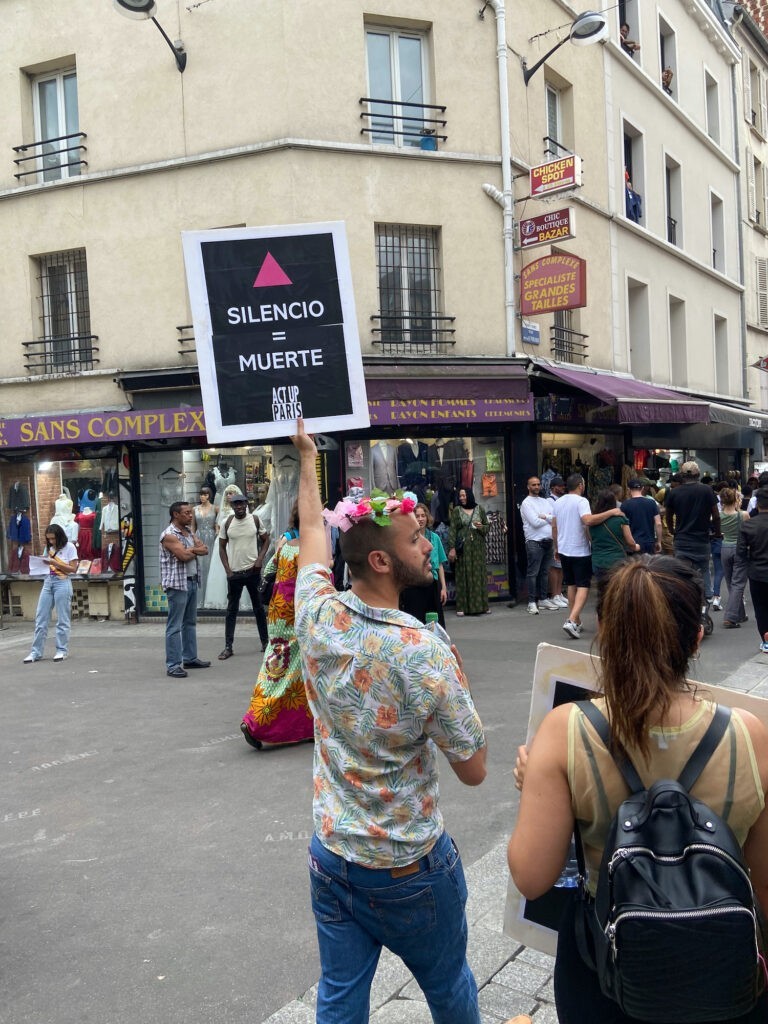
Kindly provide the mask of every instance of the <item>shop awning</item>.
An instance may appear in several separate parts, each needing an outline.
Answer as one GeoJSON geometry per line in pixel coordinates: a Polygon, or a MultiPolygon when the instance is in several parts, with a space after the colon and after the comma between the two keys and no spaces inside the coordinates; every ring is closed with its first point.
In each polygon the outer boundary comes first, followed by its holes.
{"type": "Polygon", "coordinates": [[[450,374],[445,373],[430,375],[386,377],[366,375],[366,389],[369,400],[455,399],[513,399],[524,401],[529,397],[528,376],[524,366],[512,364],[502,370],[496,368],[482,376],[462,374],[460,369],[452,366],[450,374]]]}
{"type": "Polygon", "coordinates": [[[715,423],[720,423],[763,432],[768,432],[768,415],[750,409],[734,407],[709,402],[710,422],[715,423]]]}
{"type": "Polygon", "coordinates": [[[709,402],[692,398],[679,392],[606,371],[602,372],[561,367],[548,364],[537,364],[542,371],[617,408],[619,422],[624,424],[673,423],[685,424],[710,421],[709,402]]]}

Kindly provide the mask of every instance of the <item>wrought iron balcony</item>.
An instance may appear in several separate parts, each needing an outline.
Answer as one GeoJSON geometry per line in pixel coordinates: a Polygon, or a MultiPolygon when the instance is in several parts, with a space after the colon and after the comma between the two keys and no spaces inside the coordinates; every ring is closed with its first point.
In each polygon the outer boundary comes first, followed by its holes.
{"type": "Polygon", "coordinates": [[[98,357],[98,336],[87,334],[74,334],[21,342],[25,349],[24,365],[28,373],[35,375],[50,374],[76,374],[88,370],[93,370],[100,361],[98,357]]]}
{"type": "Polygon", "coordinates": [[[42,181],[59,180],[64,177],[79,175],[82,167],[87,167],[87,161],[83,158],[88,149],[80,140],[85,140],[88,136],[82,131],[50,139],[42,140],[14,147],[13,151],[20,154],[26,154],[13,159],[19,170],[13,175],[18,181],[29,176],[39,176],[42,181]]]}
{"type": "Polygon", "coordinates": [[[439,354],[445,347],[455,345],[455,329],[449,325],[455,323],[455,317],[444,315],[414,314],[394,314],[389,313],[370,316],[371,321],[380,325],[372,328],[372,344],[381,346],[382,354],[409,354],[414,355],[439,354]]]}
{"type": "Polygon", "coordinates": [[[178,337],[177,341],[179,346],[178,353],[180,357],[190,354],[196,354],[195,338],[193,324],[187,325],[177,325],[176,329],[178,333],[178,337]]]}
{"type": "Polygon", "coordinates": [[[445,114],[446,106],[423,104],[365,97],[360,97],[359,102],[364,108],[359,117],[364,123],[360,134],[369,135],[373,143],[395,144],[431,151],[438,149],[438,143],[447,141],[447,136],[439,131],[447,127],[447,121],[439,115],[445,114]]]}
{"type": "Polygon", "coordinates": [[[550,353],[553,359],[560,361],[579,364],[585,363],[587,359],[587,343],[588,335],[576,331],[562,326],[552,325],[550,329],[550,353]]]}

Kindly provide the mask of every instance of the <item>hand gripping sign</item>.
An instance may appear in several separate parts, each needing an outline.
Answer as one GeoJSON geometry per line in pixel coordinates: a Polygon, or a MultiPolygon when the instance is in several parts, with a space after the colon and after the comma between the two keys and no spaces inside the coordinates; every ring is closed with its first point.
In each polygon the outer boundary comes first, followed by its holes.
{"type": "Polygon", "coordinates": [[[193,320],[208,441],[216,443],[276,437],[293,432],[296,417],[303,416],[308,431],[335,431],[370,426],[344,223],[325,223],[182,233],[182,239],[193,320]]]}

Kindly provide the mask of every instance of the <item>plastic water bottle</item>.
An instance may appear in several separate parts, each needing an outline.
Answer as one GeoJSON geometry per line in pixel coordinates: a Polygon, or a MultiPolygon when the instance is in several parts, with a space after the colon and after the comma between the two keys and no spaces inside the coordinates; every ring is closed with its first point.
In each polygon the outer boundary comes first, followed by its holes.
{"type": "Polygon", "coordinates": [[[555,884],[555,888],[561,889],[566,888],[577,888],[579,884],[579,871],[575,848],[574,840],[572,838],[569,850],[568,858],[561,874],[555,884]]]}

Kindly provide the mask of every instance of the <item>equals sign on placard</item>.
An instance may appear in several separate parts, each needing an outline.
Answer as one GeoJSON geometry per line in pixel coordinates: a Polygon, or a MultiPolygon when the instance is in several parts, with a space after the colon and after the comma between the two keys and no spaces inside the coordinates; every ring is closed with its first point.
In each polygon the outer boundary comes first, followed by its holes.
{"type": "Polygon", "coordinates": [[[278,342],[278,341],[283,342],[286,340],[286,331],[273,331],[272,334],[273,341],[278,342]]]}

